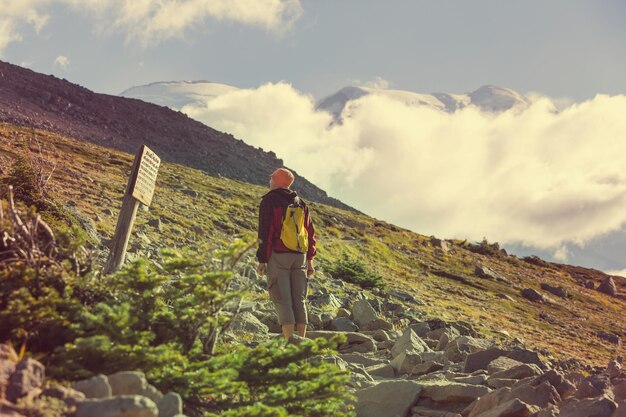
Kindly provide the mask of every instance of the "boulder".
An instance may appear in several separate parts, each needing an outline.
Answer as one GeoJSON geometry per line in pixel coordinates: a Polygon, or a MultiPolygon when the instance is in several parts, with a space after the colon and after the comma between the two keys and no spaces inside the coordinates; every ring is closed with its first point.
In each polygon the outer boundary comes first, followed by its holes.
{"type": "Polygon", "coordinates": [[[527,404],[518,399],[512,399],[480,414],[476,415],[476,417],[528,417],[533,416],[540,410],[538,407],[527,404]]]}
{"type": "Polygon", "coordinates": [[[236,315],[230,323],[227,332],[236,335],[266,335],[269,331],[269,327],[258,319],[253,313],[246,311],[247,312],[242,312],[236,315]]]}
{"type": "Polygon", "coordinates": [[[445,350],[445,355],[449,361],[454,363],[464,361],[464,360],[468,354],[474,353],[490,348],[491,342],[487,340],[468,336],[461,336],[449,342],[445,350]]]}
{"type": "Polygon", "coordinates": [[[488,373],[491,374],[509,369],[517,366],[522,365],[522,363],[504,356],[500,356],[489,363],[487,367],[488,373]]]}
{"type": "Polygon", "coordinates": [[[423,363],[421,356],[417,353],[413,351],[403,351],[393,358],[390,364],[395,371],[399,375],[407,374],[410,375],[416,365],[423,363]]]}
{"type": "Polygon", "coordinates": [[[380,363],[380,364],[370,366],[365,369],[369,375],[373,377],[377,377],[385,379],[391,379],[395,377],[395,371],[393,367],[389,364],[380,363]]]}
{"type": "Polygon", "coordinates": [[[438,380],[434,381],[421,381],[422,385],[422,392],[420,393],[420,397],[427,398],[439,403],[452,402],[470,402],[489,393],[491,391],[488,387],[476,385],[459,383],[446,380],[438,380]]]}
{"type": "Polygon", "coordinates": [[[330,324],[330,330],[337,331],[342,331],[355,332],[359,330],[359,327],[347,317],[339,317],[332,320],[330,324]]]}
{"type": "Polygon", "coordinates": [[[568,294],[566,290],[562,287],[556,287],[546,283],[541,283],[540,285],[541,289],[542,289],[551,293],[552,294],[564,299],[568,298],[568,294]]]}
{"type": "Polygon", "coordinates": [[[20,398],[24,396],[29,392],[42,386],[44,381],[45,373],[45,368],[41,363],[31,358],[24,358],[15,366],[15,370],[10,377],[8,381],[8,385],[6,389],[6,398],[10,401],[14,403],[20,398]]]}
{"type": "Polygon", "coordinates": [[[607,276],[602,283],[598,286],[597,290],[601,292],[610,296],[615,297],[617,294],[617,288],[613,279],[611,276],[607,276]]]}
{"type": "Polygon", "coordinates": [[[496,372],[491,375],[491,377],[496,378],[517,379],[521,379],[541,374],[542,372],[537,365],[531,364],[521,364],[511,368],[496,372]]]}
{"type": "Polygon", "coordinates": [[[430,351],[430,349],[426,344],[411,328],[407,328],[404,332],[401,337],[397,339],[392,348],[391,353],[394,358],[403,352],[410,352],[419,353],[423,352],[430,351]]]}
{"type": "Polygon", "coordinates": [[[111,397],[112,393],[111,385],[110,387],[107,377],[103,375],[98,375],[91,378],[84,380],[78,381],[73,384],[72,388],[83,393],[87,399],[97,398],[106,398],[111,397]]]}
{"type": "Polygon", "coordinates": [[[85,400],[85,395],[81,392],[71,388],[67,388],[62,386],[55,386],[46,389],[39,395],[42,397],[47,397],[56,398],[61,400],[69,407],[75,406],[79,402],[85,400]]]}
{"type": "Polygon", "coordinates": [[[443,364],[433,361],[428,361],[415,365],[410,373],[410,375],[420,376],[423,375],[438,371],[443,369],[443,364]]]}
{"type": "Polygon", "coordinates": [[[339,355],[339,357],[349,363],[353,363],[360,364],[366,367],[382,364],[388,364],[389,360],[375,356],[367,354],[359,353],[344,353],[339,355]]]}
{"type": "Polygon", "coordinates": [[[492,347],[484,350],[479,350],[468,354],[465,359],[464,368],[463,372],[467,373],[471,373],[477,370],[484,369],[488,369],[489,364],[496,359],[506,355],[509,352],[496,347],[492,347]]]}
{"type": "Polygon", "coordinates": [[[170,392],[163,396],[161,400],[157,403],[158,413],[158,417],[173,417],[177,415],[182,414],[183,406],[182,399],[180,395],[176,393],[170,392]]]}
{"type": "Polygon", "coordinates": [[[545,298],[542,294],[535,290],[531,288],[525,288],[520,291],[521,295],[525,298],[533,302],[545,302],[545,298]]]}
{"type": "Polygon", "coordinates": [[[612,417],[613,414],[617,407],[617,404],[609,398],[603,396],[599,398],[593,398],[580,400],[573,398],[566,401],[564,405],[562,402],[559,406],[560,410],[559,417],[612,417]]]}
{"type": "Polygon", "coordinates": [[[111,396],[126,395],[141,395],[148,385],[145,376],[142,372],[122,371],[107,376],[108,382],[111,388],[111,396]]]}
{"type": "Polygon", "coordinates": [[[92,399],[88,399],[77,404],[75,413],[75,417],[157,417],[158,413],[157,407],[154,402],[147,398],[142,396],[116,396],[116,397],[92,399]]]}
{"type": "Polygon", "coordinates": [[[421,390],[421,385],[413,381],[384,381],[370,387],[357,391],[356,394],[357,401],[355,410],[357,417],[406,417],[411,408],[418,401],[421,390]]]}
{"type": "Polygon", "coordinates": [[[545,408],[551,404],[557,404],[561,402],[561,398],[555,387],[554,387],[547,381],[545,381],[537,386],[525,385],[519,386],[511,390],[508,395],[505,396],[505,401],[515,398],[519,399],[528,404],[537,406],[541,408],[545,408]]]}
{"type": "Polygon", "coordinates": [[[343,353],[356,352],[366,353],[369,352],[375,352],[377,349],[374,339],[366,335],[355,332],[338,332],[318,330],[307,332],[307,338],[314,339],[321,337],[329,339],[338,334],[346,335],[347,341],[339,347],[339,351],[343,353]]]}
{"type": "Polygon", "coordinates": [[[370,330],[385,329],[390,330],[394,327],[389,323],[377,316],[376,311],[368,300],[358,300],[353,303],[352,312],[352,317],[361,330],[370,330]]]}

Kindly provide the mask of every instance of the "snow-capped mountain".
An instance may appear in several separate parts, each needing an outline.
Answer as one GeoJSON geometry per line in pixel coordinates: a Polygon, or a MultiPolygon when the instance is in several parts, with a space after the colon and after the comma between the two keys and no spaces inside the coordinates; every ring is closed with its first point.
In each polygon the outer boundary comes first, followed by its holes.
{"type": "Polygon", "coordinates": [[[480,88],[473,92],[465,94],[456,94],[442,93],[424,94],[401,90],[380,89],[365,87],[346,87],[320,101],[316,109],[328,111],[333,114],[336,119],[340,119],[342,113],[348,102],[369,95],[378,95],[400,101],[410,106],[429,106],[441,111],[452,112],[473,105],[485,111],[494,112],[506,111],[514,107],[525,107],[530,104],[529,100],[521,94],[509,89],[488,85],[480,88]]]}
{"type": "Polygon", "coordinates": [[[239,88],[225,84],[215,83],[207,81],[172,81],[170,82],[157,82],[145,85],[130,88],[121,93],[120,96],[139,99],[148,102],[164,106],[178,110],[184,106],[190,104],[205,104],[207,100],[214,98],[229,92],[239,90],[239,88]]]}

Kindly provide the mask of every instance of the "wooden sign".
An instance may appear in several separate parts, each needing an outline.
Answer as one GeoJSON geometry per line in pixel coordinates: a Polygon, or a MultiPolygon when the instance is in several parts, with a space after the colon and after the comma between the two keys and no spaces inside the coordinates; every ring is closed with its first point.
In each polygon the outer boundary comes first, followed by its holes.
{"type": "Polygon", "coordinates": [[[146,145],[142,145],[135,157],[131,176],[129,180],[123,200],[114,236],[112,242],[111,250],[106,264],[103,273],[108,274],[115,272],[120,268],[124,261],[130,236],[136,215],[140,202],[149,207],[151,203],[155,188],[156,180],[160,163],[160,158],[151,150],[146,145]]]}
{"type": "Polygon", "coordinates": [[[158,170],[161,160],[156,154],[145,145],[143,145],[139,152],[133,168],[133,174],[131,178],[131,195],[145,205],[150,207],[155,188],[158,170]]]}

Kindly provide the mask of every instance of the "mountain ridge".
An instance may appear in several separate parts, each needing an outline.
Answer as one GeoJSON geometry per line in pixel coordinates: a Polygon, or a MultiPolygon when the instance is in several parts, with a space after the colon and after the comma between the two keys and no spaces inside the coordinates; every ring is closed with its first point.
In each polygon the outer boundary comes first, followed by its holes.
{"type": "MultiPolygon", "coordinates": [[[[269,175],[274,169],[283,165],[283,161],[272,152],[253,147],[230,135],[216,130],[171,109],[135,99],[95,93],[84,87],[50,75],[44,75],[0,60],[0,122],[46,130],[66,136],[82,139],[133,154],[144,142],[165,160],[196,167],[214,175],[221,175],[255,184],[265,185],[269,175]]],[[[297,183],[299,191],[305,199],[322,202],[346,209],[355,210],[337,199],[328,196],[326,192],[293,172],[298,176],[297,183]]]]}

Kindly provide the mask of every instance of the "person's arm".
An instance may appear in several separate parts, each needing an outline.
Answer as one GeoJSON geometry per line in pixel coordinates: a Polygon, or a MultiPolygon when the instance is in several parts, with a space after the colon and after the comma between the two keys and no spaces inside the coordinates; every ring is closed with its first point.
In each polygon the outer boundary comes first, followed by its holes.
{"type": "Polygon", "coordinates": [[[259,246],[256,256],[259,263],[263,264],[268,262],[267,255],[267,245],[268,245],[270,225],[272,220],[272,210],[268,199],[264,198],[260,203],[259,212],[258,234],[259,246]]]}
{"type": "Polygon", "coordinates": [[[308,236],[308,240],[307,263],[307,275],[310,276],[314,274],[315,270],[313,264],[313,260],[317,252],[316,245],[316,237],[315,232],[308,208],[309,207],[305,207],[305,226],[307,230],[308,236]]]}

